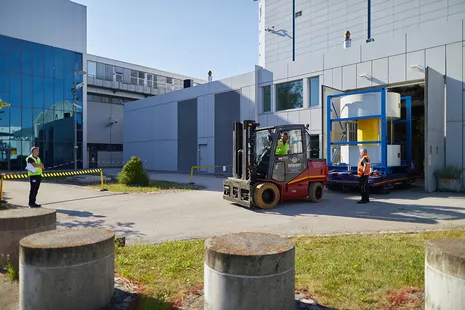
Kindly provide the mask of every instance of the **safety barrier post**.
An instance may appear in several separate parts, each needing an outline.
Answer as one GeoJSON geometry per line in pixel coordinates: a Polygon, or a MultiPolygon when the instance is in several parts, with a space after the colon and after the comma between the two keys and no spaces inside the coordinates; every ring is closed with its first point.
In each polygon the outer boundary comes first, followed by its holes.
{"type": "Polygon", "coordinates": [[[0,177],[0,203],[4,203],[7,202],[3,200],[3,186],[4,174],[1,174],[0,177]]]}
{"type": "Polygon", "coordinates": [[[197,166],[193,166],[191,167],[190,176],[190,182],[187,184],[192,185],[196,184],[193,182],[193,176],[194,168],[198,167],[197,166]]]}
{"type": "Polygon", "coordinates": [[[108,190],[104,188],[104,181],[103,170],[104,169],[100,168],[100,175],[101,183],[101,187],[100,191],[106,191],[108,190]]]}

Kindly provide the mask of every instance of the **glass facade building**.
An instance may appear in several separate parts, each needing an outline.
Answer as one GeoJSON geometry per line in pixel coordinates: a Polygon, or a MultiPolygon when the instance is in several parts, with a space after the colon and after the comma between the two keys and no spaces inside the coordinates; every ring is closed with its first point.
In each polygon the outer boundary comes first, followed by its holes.
{"type": "Polygon", "coordinates": [[[25,166],[25,159],[29,154],[32,146],[41,147],[40,156],[46,167],[58,166],[57,169],[74,169],[75,133],[77,127],[77,158],[79,162],[78,167],[82,167],[82,87],[77,91],[75,97],[72,90],[77,84],[82,82],[83,76],[74,73],[83,70],[83,59],[82,54],[76,52],[30,42],[0,35],[0,99],[10,106],[4,105],[0,109],[0,170],[23,170],[25,166]],[[77,109],[73,104],[73,99],[81,108],[77,109]]]}

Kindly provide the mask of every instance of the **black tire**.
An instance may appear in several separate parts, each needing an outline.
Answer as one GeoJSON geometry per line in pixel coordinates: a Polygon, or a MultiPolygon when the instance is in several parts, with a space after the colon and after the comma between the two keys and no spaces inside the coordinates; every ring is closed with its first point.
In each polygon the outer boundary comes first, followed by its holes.
{"type": "Polygon", "coordinates": [[[309,185],[308,196],[308,200],[315,203],[320,202],[323,198],[323,192],[324,190],[322,184],[319,182],[314,182],[309,185]]]}
{"type": "Polygon", "coordinates": [[[257,207],[261,209],[271,209],[275,207],[280,202],[281,196],[280,192],[278,188],[275,184],[271,183],[260,183],[255,186],[253,194],[253,204],[257,207]]]}

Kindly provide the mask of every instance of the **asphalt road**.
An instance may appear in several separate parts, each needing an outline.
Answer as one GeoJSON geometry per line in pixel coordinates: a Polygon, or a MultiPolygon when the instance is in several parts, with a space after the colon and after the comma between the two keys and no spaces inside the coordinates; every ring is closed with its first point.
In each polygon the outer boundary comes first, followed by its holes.
{"type": "MultiPolygon", "coordinates": [[[[194,182],[207,186],[207,190],[178,193],[126,194],[95,191],[86,187],[48,183],[42,183],[37,201],[44,207],[57,209],[59,227],[109,227],[119,234],[126,235],[129,243],[142,242],[156,243],[171,240],[207,237],[224,233],[245,231],[272,232],[286,235],[348,233],[387,231],[405,231],[459,227],[465,227],[465,196],[461,194],[438,193],[426,194],[420,190],[392,192],[388,195],[376,195],[370,204],[363,205],[355,204],[359,197],[351,194],[326,191],[324,201],[317,204],[302,202],[287,203],[268,211],[243,208],[222,200],[222,178],[196,176],[194,182]]],[[[4,191],[9,202],[22,205],[27,205],[28,182],[5,181],[4,191]]],[[[152,179],[188,182],[188,176],[179,174],[151,174],[152,179]]]]}

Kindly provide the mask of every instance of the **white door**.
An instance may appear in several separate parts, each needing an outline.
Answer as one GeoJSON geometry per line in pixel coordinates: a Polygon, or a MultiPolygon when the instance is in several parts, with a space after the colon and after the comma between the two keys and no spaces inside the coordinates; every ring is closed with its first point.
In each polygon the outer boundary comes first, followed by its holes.
{"type": "Polygon", "coordinates": [[[444,167],[445,157],[445,137],[444,133],[445,123],[445,76],[431,68],[427,66],[425,78],[425,125],[424,123],[425,132],[425,192],[435,192],[437,188],[435,175],[435,171],[444,167]]]}
{"type": "MultiPolygon", "coordinates": [[[[345,93],[343,91],[330,87],[322,85],[322,103],[323,107],[322,118],[323,116],[322,122],[323,126],[322,130],[324,139],[322,139],[323,151],[323,158],[329,159],[331,160],[336,150],[336,156],[333,160],[335,163],[340,156],[339,150],[333,147],[331,152],[328,155],[328,128],[327,124],[328,106],[328,96],[333,95],[345,93]]],[[[331,132],[330,138],[331,142],[337,142],[341,138],[343,131],[343,126],[346,124],[341,124],[337,122],[333,122],[331,132]]],[[[340,102],[340,98],[332,98],[330,106],[331,112],[331,119],[340,118],[339,113],[340,102]]]]}
{"type": "MultiPolygon", "coordinates": [[[[199,166],[207,166],[208,164],[208,157],[207,148],[207,144],[199,144],[199,166]]],[[[199,172],[206,172],[208,171],[207,168],[199,168],[199,172]]]]}

